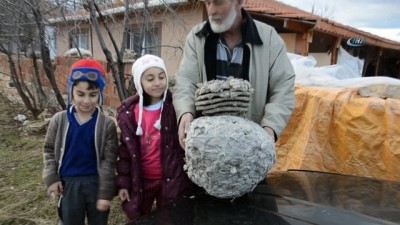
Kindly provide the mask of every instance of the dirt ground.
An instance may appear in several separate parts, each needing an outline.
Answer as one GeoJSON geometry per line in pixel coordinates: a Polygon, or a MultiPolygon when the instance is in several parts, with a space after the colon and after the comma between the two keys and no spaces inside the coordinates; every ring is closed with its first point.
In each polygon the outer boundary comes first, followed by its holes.
{"type": "MultiPolygon", "coordinates": [[[[42,147],[45,134],[28,134],[23,131],[21,123],[13,119],[16,115],[21,114],[25,115],[29,118],[29,113],[22,107],[11,103],[0,94],[0,224],[5,225],[52,225],[57,224],[56,200],[52,200],[46,193],[46,188],[42,181],[41,177],[43,164],[42,159],[42,147]]],[[[125,224],[125,217],[121,211],[119,200],[115,198],[111,212],[109,222],[110,225],[118,225],[125,224]]]]}

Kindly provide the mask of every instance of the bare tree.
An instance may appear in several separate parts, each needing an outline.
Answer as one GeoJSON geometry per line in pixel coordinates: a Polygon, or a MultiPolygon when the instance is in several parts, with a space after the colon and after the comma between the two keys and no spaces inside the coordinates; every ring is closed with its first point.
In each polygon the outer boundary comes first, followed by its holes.
{"type": "Polygon", "coordinates": [[[47,99],[42,86],[41,79],[40,67],[38,63],[37,50],[40,50],[40,55],[45,73],[53,89],[59,104],[63,108],[65,108],[65,104],[54,77],[54,73],[49,52],[49,48],[46,41],[45,28],[45,21],[42,10],[43,2],[39,0],[2,0],[0,4],[2,19],[0,22],[0,51],[6,55],[8,59],[10,70],[10,74],[18,93],[26,107],[32,114],[35,117],[42,111],[45,106],[47,99]],[[30,58],[32,63],[30,71],[21,65],[21,57],[30,58]],[[27,77],[31,77],[31,81],[34,88],[26,88],[27,77]]]}
{"type": "MultiPolygon", "coordinates": [[[[139,43],[135,43],[134,54],[137,58],[148,51],[161,48],[173,48],[181,52],[183,43],[178,46],[164,45],[155,42],[150,44],[146,41],[152,34],[151,12],[152,8],[148,6],[148,0],[1,0],[0,5],[0,19],[5,17],[9,20],[0,20],[0,51],[8,56],[13,79],[20,82],[16,82],[18,92],[25,104],[35,115],[42,110],[43,106],[42,102],[46,102],[46,96],[42,88],[41,69],[45,72],[46,78],[50,83],[58,103],[62,109],[67,108],[56,83],[54,71],[50,57],[50,51],[46,33],[47,26],[53,26],[57,28],[57,20],[49,22],[48,18],[64,18],[64,22],[75,29],[79,29],[81,24],[89,23],[95,37],[99,43],[107,61],[113,77],[120,101],[124,100],[135,92],[132,76],[125,73],[125,64],[124,57],[129,36],[132,40],[132,20],[141,25],[139,43]],[[20,56],[21,51],[27,57],[32,58],[32,68],[30,73],[36,86],[35,93],[30,93],[30,89],[25,87],[20,68],[19,61],[14,60],[20,56]],[[111,25],[120,24],[122,20],[122,40],[116,40],[111,25]],[[104,13],[111,8],[115,5],[124,7],[123,14],[104,13]],[[87,20],[80,21],[74,18],[69,22],[67,18],[75,17],[77,13],[86,12],[87,20]],[[101,32],[101,29],[107,30],[105,34],[101,32]],[[43,64],[38,63],[39,56],[43,64]],[[136,5],[143,3],[140,7],[136,5]]],[[[185,23],[168,3],[168,0],[163,0],[158,8],[163,13],[173,15],[176,21],[185,25],[185,23]]],[[[81,57],[78,44],[72,35],[70,39],[81,57]]],[[[137,35],[136,29],[134,35],[137,35]]]]}
{"type": "Polygon", "coordinates": [[[24,0],[24,2],[30,9],[34,17],[36,25],[38,31],[38,35],[40,47],[40,53],[43,63],[43,67],[46,75],[55,93],[55,95],[61,107],[65,110],[66,106],[58,87],[55,79],[54,70],[52,66],[50,55],[50,51],[48,45],[46,41],[45,28],[45,21],[43,17],[42,11],[40,7],[39,0],[35,1],[29,0],[24,0]],[[32,2],[38,3],[33,5],[32,2]]]}
{"type": "Polygon", "coordinates": [[[334,12],[334,8],[332,8],[327,4],[321,7],[316,5],[316,4],[315,0],[314,2],[311,9],[311,13],[315,15],[317,15],[321,17],[329,19],[333,19],[334,12]]]}
{"type": "MultiPolygon", "coordinates": [[[[122,55],[124,51],[124,41],[122,41],[121,49],[119,49],[114,38],[112,33],[109,28],[97,4],[93,1],[88,0],[87,8],[90,14],[91,23],[95,31],[101,47],[103,51],[110,66],[117,88],[119,97],[121,100],[127,98],[129,95],[129,91],[125,87],[124,83],[125,83],[124,73],[125,69],[125,65],[122,59],[122,55]],[[97,19],[97,12],[100,19],[105,28],[115,50],[116,54],[117,63],[114,63],[112,55],[110,51],[106,46],[104,39],[100,31],[100,26],[97,19]]],[[[128,18],[129,18],[127,14],[129,10],[129,1],[125,0],[125,9],[126,7],[124,18],[125,18],[124,23],[124,32],[123,36],[125,36],[128,24],[128,18]]]]}
{"type": "MultiPolygon", "coordinates": [[[[88,21],[98,41],[107,61],[116,85],[118,96],[121,101],[132,95],[135,92],[133,80],[129,74],[125,74],[125,69],[124,54],[126,54],[127,38],[131,33],[131,24],[132,20],[139,21],[141,25],[139,37],[139,48],[135,49],[134,56],[139,57],[150,49],[165,48],[174,48],[178,49],[182,52],[182,46],[170,46],[157,44],[153,45],[144,45],[145,41],[152,35],[151,32],[152,23],[150,19],[151,15],[147,0],[119,0],[115,1],[99,0],[82,0],[78,2],[82,5],[77,7],[77,1],[75,0],[75,8],[85,9],[90,17],[88,21]],[[116,40],[110,25],[118,23],[122,20],[122,40],[116,40]],[[107,10],[109,10],[115,7],[124,7],[122,19],[118,19],[111,13],[103,13],[107,10]],[[100,31],[104,28],[105,34],[100,31]],[[111,49],[107,43],[111,43],[111,49]],[[142,3],[141,7],[136,6],[142,3]]],[[[161,7],[165,14],[169,13],[178,21],[183,24],[185,23],[169,5],[167,1],[161,1],[161,7]]],[[[69,0],[65,0],[61,3],[66,4],[69,0]]],[[[66,16],[63,17],[66,21],[66,16]]]]}

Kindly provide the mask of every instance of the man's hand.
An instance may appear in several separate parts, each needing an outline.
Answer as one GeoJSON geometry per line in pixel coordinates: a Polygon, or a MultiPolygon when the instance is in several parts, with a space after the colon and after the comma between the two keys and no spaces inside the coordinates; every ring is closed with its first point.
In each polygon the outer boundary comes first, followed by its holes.
{"type": "Polygon", "coordinates": [[[275,133],[272,128],[266,126],[264,127],[263,127],[266,132],[273,138],[274,141],[275,139],[275,133]]]}
{"type": "Polygon", "coordinates": [[[189,129],[190,124],[194,119],[193,115],[190,113],[186,113],[181,116],[181,117],[178,130],[179,142],[182,148],[185,150],[185,143],[184,141],[186,137],[186,135],[189,129]]]}

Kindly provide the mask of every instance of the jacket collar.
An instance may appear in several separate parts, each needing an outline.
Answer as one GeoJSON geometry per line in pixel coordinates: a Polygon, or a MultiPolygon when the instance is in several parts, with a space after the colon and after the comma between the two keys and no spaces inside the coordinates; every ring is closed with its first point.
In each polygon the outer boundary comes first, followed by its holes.
{"type": "MultiPolygon", "coordinates": [[[[244,43],[256,44],[257,45],[262,45],[263,43],[260,37],[255,23],[253,19],[247,11],[242,8],[241,11],[243,18],[243,22],[241,26],[242,39],[244,43]]],[[[208,19],[200,31],[196,33],[197,36],[201,36],[206,37],[211,34],[213,35],[217,35],[211,29],[208,19]]]]}

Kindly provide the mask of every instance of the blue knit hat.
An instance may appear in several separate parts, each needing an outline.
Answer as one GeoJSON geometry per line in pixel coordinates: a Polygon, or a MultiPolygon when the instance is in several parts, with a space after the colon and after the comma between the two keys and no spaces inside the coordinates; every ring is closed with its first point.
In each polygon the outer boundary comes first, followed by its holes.
{"type": "Polygon", "coordinates": [[[100,95],[99,104],[102,105],[103,103],[103,91],[106,84],[104,80],[104,77],[106,73],[102,66],[97,60],[89,58],[85,58],[87,59],[82,59],[75,62],[71,67],[68,82],[68,105],[70,105],[72,100],[72,86],[73,82],[77,80],[88,81],[93,81],[97,83],[99,87],[100,95]]]}

